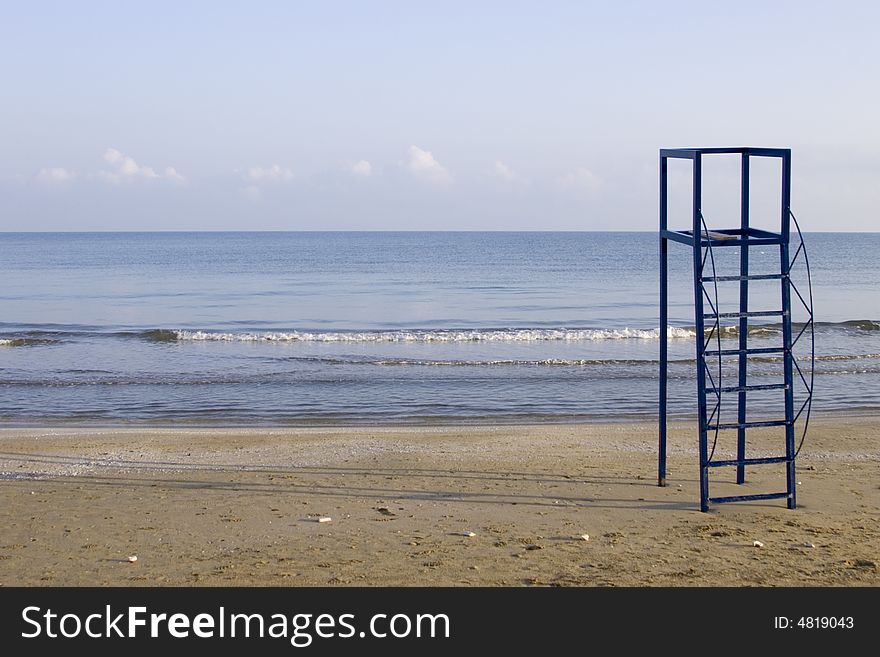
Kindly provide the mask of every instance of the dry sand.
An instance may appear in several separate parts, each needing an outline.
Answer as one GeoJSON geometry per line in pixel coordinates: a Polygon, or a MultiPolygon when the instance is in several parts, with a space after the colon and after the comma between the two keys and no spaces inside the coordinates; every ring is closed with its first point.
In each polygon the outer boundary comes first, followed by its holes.
{"type": "MultiPolygon", "coordinates": [[[[863,418],[817,421],[799,460],[798,510],[786,510],[783,500],[717,506],[708,514],[699,513],[694,426],[678,425],[671,435],[669,487],[656,487],[656,427],[631,424],[603,425],[307,429],[7,429],[0,431],[0,585],[735,585],[880,585],[880,419],[863,418]]],[[[712,495],[783,490],[781,464],[751,468],[746,486],[713,485],[712,495]]],[[[730,483],[734,471],[726,467],[716,478],[730,483]]],[[[756,444],[754,455],[770,451],[756,444]]]]}

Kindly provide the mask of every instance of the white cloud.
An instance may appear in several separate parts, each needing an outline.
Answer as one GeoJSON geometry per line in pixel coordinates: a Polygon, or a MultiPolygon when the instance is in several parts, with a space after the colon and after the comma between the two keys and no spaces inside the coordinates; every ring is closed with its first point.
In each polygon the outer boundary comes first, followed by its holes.
{"type": "Polygon", "coordinates": [[[38,181],[46,183],[57,184],[68,182],[75,177],[73,173],[61,167],[52,167],[48,168],[42,168],[35,176],[38,181]]]}
{"type": "Polygon", "coordinates": [[[103,159],[113,166],[115,171],[109,175],[119,178],[129,177],[156,178],[159,177],[152,168],[138,165],[134,159],[125,155],[118,150],[110,147],[104,154],[103,159]]]}
{"type": "Polygon", "coordinates": [[[591,171],[583,167],[579,167],[574,171],[564,176],[561,180],[563,187],[583,193],[590,196],[594,195],[601,189],[601,180],[591,171]]]}
{"type": "Polygon", "coordinates": [[[369,161],[364,160],[360,160],[352,166],[351,170],[354,174],[365,177],[369,177],[372,173],[372,167],[369,161]]]}
{"type": "Polygon", "coordinates": [[[501,179],[511,183],[520,183],[525,182],[521,176],[514,172],[511,168],[501,161],[495,161],[494,166],[494,172],[501,179]]]}
{"type": "Polygon", "coordinates": [[[132,157],[126,155],[114,148],[108,148],[102,157],[112,167],[112,171],[100,171],[98,176],[110,182],[119,183],[124,181],[145,180],[164,178],[177,183],[185,183],[185,178],[172,167],[167,167],[164,174],[158,174],[152,167],[139,165],[132,157]]]}
{"type": "Polygon", "coordinates": [[[173,167],[166,167],[165,172],[165,177],[171,181],[177,183],[185,183],[186,179],[173,167]]]}
{"type": "Polygon", "coordinates": [[[294,176],[292,169],[284,168],[277,164],[267,167],[252,167],[244,174],[244,178],[252,183],[269,182],[281,182],[291,180],[294,176]]]}
{"type": "Polygon", "coordinates": [[[437,183],[452,183],[452,177],[446,168],[441,165],[433,156],[431,152],[422,149],[412,144],[409,149],[409,161],[407,165],[412,174],[424,180],[437,183]]]}

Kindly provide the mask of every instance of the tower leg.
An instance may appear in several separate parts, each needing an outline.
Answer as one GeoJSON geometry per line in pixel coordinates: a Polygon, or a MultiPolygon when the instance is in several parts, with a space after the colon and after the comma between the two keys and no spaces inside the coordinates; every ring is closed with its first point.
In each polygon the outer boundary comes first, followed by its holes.
{"type": "Polygon", "coordinates": [[[701,157],[698,153],[693,160],[693,198],[692,202],[693,218],[693,267],[696,361],[696,377],[698,401],[700,488],[700,507],[703,512],[709,511],[708,439],[705,362],[705,332],[702,269],[702,248],[701,244],[702,226],[701,201],[701,157]]]}
{"type": "Polygon", "coordinates": [[[659,411],[658,486],[666,486],[667,450],[667,413],[668,387],[668,346],[667,342],[668,322],[668,286],[667,277],[668,243],[667,239],[661,237],[660,242],[660,323],[659,327],[660,335],[659,411]]]}
{"type": "Polygon", "coordinates": [[[667,228],[667,162],[666,158],[661,157],[660,166],[660,225],[661,235],[659,240],[660,280],[660,319],[659,323],[660,355],[658,427],[659,444],[658,449],[658,486],[666,486],[667,450],[668,350],[668,239],[661,234],[667,228]]]}
{"type": "Polygon", "coordinates": [[[790,227],[791,161],[789,152],[782,159],[782,184],[781,227],[782,241],[780,249],[780,270],[783,274],[782,285],[782,308],[783,342],[785,350],[783,357],[785,390],[785,423],[787,503],[789,509],[796,509],[796,481],[794,436],[795,432],[794,421],[794,390],[792,339],[791,297],[789,246],[790,227]]]}
{"type": "MultiPolygon", "coordinates": [[[[783,317],[783,340],[785,349],[783,361],[784,366],[785,396],[785,420],[786,475],[787,489],[787,505],[790,510],[796,508],[796,479],[794,433],[795,435],[794,419],[793,378],[791,317],[790,312],[790,283],[787,275],[782,282],[782,306],[786,313],[783,317]]],[[[789,257],[788,243],[784,243],[781,248],[782,271],[788,275],[789,257]]]]}
{"type": "MultiPolygon", "coordinates": [[[[740,317],[738,328],[738,344],[740,351],[738,359],[738,386],[742,389],[738,392],[737,415],[739,424],[743,425],[747,420],[747,392],[743,389],[747,383],[747,370],[748,358],[745,350],[748,345],[748,317],[740,317]]],[[[748,301],[749,285],[747,278],[749,271],[749,248],[746,244],[740,247],[740,270],[739,309],[740,313],[748,312],[749,305],[748,301]]],[[[744,230],[749,228],[749,154],[743,154],[741,161],[741,228],[744,230]]],[[[742,463],[746,457],[746,429],[741,426],[737,431],[737,460],[742,463]]],[[[739,464],[736,469],[736,483],[742,485],[745,481],[745,465],[739,464]]]]}

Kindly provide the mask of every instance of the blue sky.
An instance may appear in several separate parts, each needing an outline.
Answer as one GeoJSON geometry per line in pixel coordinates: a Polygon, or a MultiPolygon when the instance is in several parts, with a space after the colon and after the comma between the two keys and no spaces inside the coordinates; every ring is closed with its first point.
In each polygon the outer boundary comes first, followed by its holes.
{"type": "MultiPolygon", "coordinates": [[[[453,229],[656,229],[657,151],[660,147],[738,145],[792,147],[794,168],[793,205],[806,228],[816,230],[879,230],[880,172],[878,4],[870,2],[737,2],[376,2],[0,2],[0,230],[453,229]]],[[[736,199],[736,167],[722,161],[706,178],[716,224],[726,223],[727,200],[736,199]]]]}

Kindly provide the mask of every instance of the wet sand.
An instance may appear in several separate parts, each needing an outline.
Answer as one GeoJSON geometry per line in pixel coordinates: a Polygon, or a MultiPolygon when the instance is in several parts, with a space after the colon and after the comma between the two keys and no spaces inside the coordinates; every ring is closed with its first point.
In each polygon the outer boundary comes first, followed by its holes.
{"type": "MultiPolygon", "coordinates": [[[[783,500],[715,506],[708,515],[698,511],[696,432],[692,423],[675,426],[671,436],[668,487],[656,487],[656,427],[638,424],[316,429],[4,429],[0,435],[0,585],[369,585],[585,585],[759,585],[880,585],[880,418],[829,418],[816,422],[798,462],[798,510],[787,510],[783,500]]],[[[751,467],[745,487],[733,485],[733,468],[714,473],[712,495],[783,490],[783,465],[751,467]]],[[[754,456],[778,452],[777,445],[751,445],[754,456]]],[[[717,453],[731,453],[725,442],[717,453]]]]}

